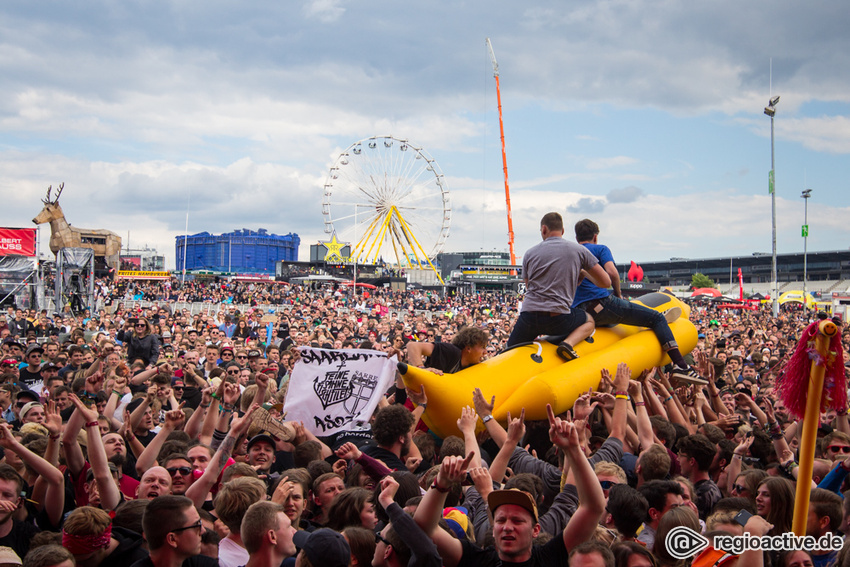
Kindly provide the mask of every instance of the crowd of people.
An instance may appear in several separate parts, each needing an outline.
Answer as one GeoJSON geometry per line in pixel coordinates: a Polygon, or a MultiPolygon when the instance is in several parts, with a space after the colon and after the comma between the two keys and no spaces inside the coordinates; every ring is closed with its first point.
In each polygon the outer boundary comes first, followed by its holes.
{"type": "MultiPolygon", "coordinates": [[[[444,297],[435,292],[378,290],[363,295],[328,287],[320,290],[260,283],[149,282],[123,289],[105,280],[97,285],[110,307],[91,313],[61,315],[11,308],[0,319],[0,449],[0,563],[38,567],[57,566],[328,566],[583,565],[645,567],[686,565],[664,543],[672,529],[685,525],[713,541],[723,535],[777,535],[790,532],[796,483],[812,485],[807,534],[819,538],[850,533],[850,507],[843,491],[850,468],[850,423],[844,410],[821,415],[813,478],[796,478],[801,421],[787,412],[776,392],[777,375],[808,322],[797,313],[719,311],[708,305],[694,305],[690,316],[699,333],[698,346],[679,363],[633,375],[626,364],[601,372],[599,386],[578,398],[570,412],[527,424],[521,414],[502,424],[492,417],[494,401],[477,388],[457,420],[459,435],[438,439],[419,419],[428,406],[427,391],[406,390],[402,381],[385,393],[371,422],[371,438],[357,445],[346,438],[318,438],[300,423],[290,423],[292,435],[261,429],[256,412],[279,412],[300,347],[375,349],[435,372],[455,372],[491,357],[519,340],[510,338],[522,313],[531,312],[514,294],[494,292],[444,297]],[[218,303],[213,315],[192,315],[173,306],[189,299],[218,303]],[[124,308],[142,297],[156,307],[124,308]],[[239,311],[232,303],[274,306],[239,311]]],[[[722,552],[710,545],[693,564],[756,566],[850,565],[850,555],[839,545],[832,549],[722,552]]],[[[587,299],[594,309],[605,297],[587,299]]],[[[846,350],[850,329],[841,328],[846,350]]],[[[555,311],[544,304],[533,313],[555,311]]]]}

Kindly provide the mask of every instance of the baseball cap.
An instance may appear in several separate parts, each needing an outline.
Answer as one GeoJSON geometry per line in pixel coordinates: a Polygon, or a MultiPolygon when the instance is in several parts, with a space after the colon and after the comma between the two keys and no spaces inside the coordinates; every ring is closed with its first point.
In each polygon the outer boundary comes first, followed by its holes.
{"type": "Polygon", "coordinates": [[[16,396],[16,401],[20,401],[25,398],[31,401],[38,402],[40,399],[38,395],[34,392],[30,390],[21,390],[16,396]]]}
{"type": "Polygon", "coordinates": [[[306,555],[312,565],[320,565],[324,567],[348,567],[351,560],[350,546],[342,534],[328,528],[322,528],[311,533],[300,529],[293,537],[294,542],[306,555]]]}
{"type": "Polygon", "coordinates": [[[531,495],[524,491],[517,489],[504,489],[502,490],[496,490],[490,493],[488,497],[488,506],[491,513],[495,514],[496,509],[501,506],[507,504],[511,504],[519,506],[525,509],[531,513],[535,523],[538,523],[538,513],[536,505],[531,495]]]}
{"type": "Polygon", "coordinates": [[[12,548],[3,545],[0,549],[0,564],[17,565],[22,565],[22,560],[12,548]]]}
{"type": "Polygon", "coordinates": [[[36,401],[31,401],[23,406],[20,412],[21,419],[25,418],[26,414],[35,407],[43,407],[42,404],[36,401]]]}
{"type": "Polygon", "coordinates": [[[256,349],[252,349],[247,352],[248,359],[249,358],[256,358],[261,356],[261,352],[256,349]]]}
{"type": "Polygon", "coordinates": [[[259,442],[265,442],[269,444],[275,449],[276,445],[274,438],[267,434],[262,433],[257,435],[256,435],[249,440],[246,450],[250,450],[253,445],[259,442]]]}
{"type": "Polygon", "coordinates": [[[36,343],[29,345],[26,350],[26,356],[29,356],[31,353],[36,352],[43,354],[44,350],[41,346],[36,343]]]}
{"type": "Polygon", "coordinates": [[[221,347],[221,352],[227,351],[234,352],[234,351],[233,347],[229,345],[226,345],[221,347]]]}

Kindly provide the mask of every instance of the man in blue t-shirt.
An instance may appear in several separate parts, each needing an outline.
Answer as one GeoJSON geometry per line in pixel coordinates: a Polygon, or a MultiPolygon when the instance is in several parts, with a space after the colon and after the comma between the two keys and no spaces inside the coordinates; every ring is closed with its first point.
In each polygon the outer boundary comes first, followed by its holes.
{"type": "Polygon", "coordinates": [[[653,330],[661,344],[662,348],[669,356],[674,365],[673,375],[681,380],[704,384],[705,382],[694,369],[689,366],[678,349],[678,345],[663,314],[643,306],[626,301],[622,298],[619,275],[611,252],[608,247],[597,243],[599,228],[596,223],[588,219],[583,219],[575,224],[576,240],[593,254],[611,279],[613,290],[598,287],[586,277],[580,284],[576,292],[572,307],[584,310],[592,316],[597,326],[608,326],[620,324],[647,327],[653,330]]]}

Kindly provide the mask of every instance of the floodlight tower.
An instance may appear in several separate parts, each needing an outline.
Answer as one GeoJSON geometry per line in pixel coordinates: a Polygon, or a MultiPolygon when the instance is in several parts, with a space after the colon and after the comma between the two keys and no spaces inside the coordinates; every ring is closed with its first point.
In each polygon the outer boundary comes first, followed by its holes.
{"type": "Polygon", "coordinates": [[[771,169],[769,173],[769,191],[771,195],[772,213],[772,280],[773,286],[772,309],[773,316],[777,317],[779,312],[778,293],[777,266],[776,235],[776,209],[775,186],[775,164],[774,125],[775,107],[780,99],[779,95],[769,98],[768,106],[765,107],[764,114],[770,117],[771,125],[771,169]]]}

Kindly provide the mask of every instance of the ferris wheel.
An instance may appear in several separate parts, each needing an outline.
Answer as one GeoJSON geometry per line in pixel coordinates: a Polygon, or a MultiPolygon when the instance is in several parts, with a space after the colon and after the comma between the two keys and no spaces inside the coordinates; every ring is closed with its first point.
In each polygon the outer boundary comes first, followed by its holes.
{"type": "Polygon", "coordinates": [[[436,272],[431,259],[442,250],[449,233],[451,218],[450,196],[445,179],[436,162],[422,149],[405,140],[387,136],[374,136],[354,143],[341,153],[330,169],[324,187],[322,209],[326,234],[336,233],[339,240],[351,242],[351,260],[358,263],[395,262],[398,267],[430,268],[436,272]]]}

